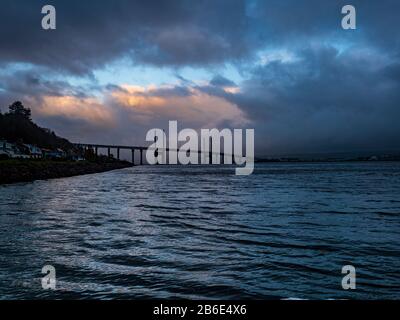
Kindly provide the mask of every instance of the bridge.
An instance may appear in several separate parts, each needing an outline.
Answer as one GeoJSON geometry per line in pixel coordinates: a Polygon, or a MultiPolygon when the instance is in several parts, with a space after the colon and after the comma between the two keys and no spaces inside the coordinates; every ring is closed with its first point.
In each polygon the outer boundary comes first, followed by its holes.
{"type": "Polygon", "coordinates": [[[135,146],[111,145],[99,144],[97,144],[75,143],[73,145],[76,147],[81,148],[85,150],[87,149],[91,149],[95,151],[96,157],[99,153],[99,149],[106,149],[108,157],[111,157],[111,150],[116,150],[117,152],[117,159],[120,160],[120,151],[123,150],[130,150],[131,154],[132,164],[135,164],[135,151],[139,151],[140,153],[140,160],[139,162],[141,166],[143,163],[143,151],[147,150],[148,148],[149,147],[135,146]]]}
{"type": "MultiPolygon", "coordinates": [[[[108,157],[111,157],[111,150],[117,150],[117,159],[120,160],[120,150],[131,150],[131,162],[134,166],[135,162],[135,151],[139,151],[140,155],[139,162],[140,165],[143,165],[143,151],[146,151],[150,147],[136,146],[113,145],[99,144],[76,143],[72,144],[76,147],[84,149],[90,149],[94,150],[95,154],[98,155],[99,153],[99,149],[106,149],[108,157]]],[[[212,154],[219,154],[222,160],[221,163],[224,164],[224,159],[225,153],[214,153],[210,151],[209,154],[210,163],[212,163],[212,154]]],[[[198,155],[205,153],[200,150],[192,150],[189,152],[194,152],[200,154],[198,155]]],[[[166,148],[164,150],[167,152],[172,151],[179,152],[179,150],[166,148]]],[[[234,155],[230,155],[232,156],[232,163],[235,163],[234,155]]],[[[155,148],[159,150],[161,148],[155,148]]]]}

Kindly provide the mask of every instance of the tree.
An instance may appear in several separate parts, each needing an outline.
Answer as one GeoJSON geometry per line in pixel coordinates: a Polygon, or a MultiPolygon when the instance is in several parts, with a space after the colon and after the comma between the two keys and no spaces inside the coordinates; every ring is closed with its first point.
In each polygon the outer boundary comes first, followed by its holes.
{"type": "Polygon", "coordinates": [[[29,120],[31,120],[31,111],[29,108],[25,108],[21,102],[20,101],[16,101],[9,106],[9,113],[11,114],[23,116],[25,118],[29,120]]]}

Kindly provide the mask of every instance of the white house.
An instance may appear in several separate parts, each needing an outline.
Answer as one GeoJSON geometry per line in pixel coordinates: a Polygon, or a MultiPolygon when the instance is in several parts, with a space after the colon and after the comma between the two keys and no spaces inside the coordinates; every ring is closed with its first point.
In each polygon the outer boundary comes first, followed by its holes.
{"type": "Polygon", "coordinates": [[[0,155],[4,155],[9,157],[11,158],[14,153],[15,147],[15,145],[10,143],[5,140],[0,140],[0,155]]]}
{"type": "Polygon", "coordinates": [[[43,157],[43,153],[41,149],[36,146],[28,144],[24,144],[24,145],[27,149],[29,152],[31,158],[41,158],[43,157]]]}
{"type": "Polygon", "coordinates": [[[14,149],[15,145],[6,141],[7,140],[0,140],[0,149],[3,150],[8,150],[10,151],[14,149]]]}
{"type": "Polygon", "coordinates": [[[29,158],[29,156],[22,153],[21,153],[19,149],[15,144],[7,142],[6,140],[0,140],[0,153],[1,155],[5,155],[11,158],[29,158]]]}

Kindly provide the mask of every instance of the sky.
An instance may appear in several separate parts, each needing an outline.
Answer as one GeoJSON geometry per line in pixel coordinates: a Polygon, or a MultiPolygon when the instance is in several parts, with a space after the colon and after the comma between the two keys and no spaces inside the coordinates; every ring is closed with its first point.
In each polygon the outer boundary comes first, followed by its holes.
{"type": "Polygon", "coordinates": [[[190,128],[255,128],[256,155],[367,151],[372,150],[400,150],[400,2],[395,0],[346,1],[320,0],[222,0],[108,1],[68,0],[2,0],[0,15],[0,110],[5,113],[12,101],[19,100],[32,109],[34,121],[73,142],[145,145],[145,133],[152,128],[168,128],[168,120],[177,120],[179,129],[190,128]],[[356,7],[357,30],[343,30],[341,9],[346,3],[356,7]],[[49,3],[56,8],[57,30],[43,30],[41,8],[49,3]]]}

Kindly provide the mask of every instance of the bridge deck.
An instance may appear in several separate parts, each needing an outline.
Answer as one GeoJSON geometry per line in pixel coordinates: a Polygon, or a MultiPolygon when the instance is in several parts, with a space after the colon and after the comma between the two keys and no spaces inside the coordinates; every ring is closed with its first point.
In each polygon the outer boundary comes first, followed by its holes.
{"type": "MultiPolygon", "coordinates": [[[[138,150],[140,151],[140,164],[143,164],[143,152],[149,149],[162,150],[167,152],[171,151],[176,152],[185,152],[175,149],[163,148],[165,149],[158,148],[154,148],[139,146],[114,145],[100,144],[77,143],[73,143],[74,146],[84,148],[94,148],[97,156],[98,149],[107,149],[109,158],[111,155],[111,149],[117,150],[117,159],[120,159],[120,150],[131,150],[132,154],[132,163],[135,164],[135,151],[138,150]]],[[[219,154],[223,159],[226,155],[222,152],[217,153],[213,152],[207,152],[199,150],[190,150],[190,152],[194,152],[198,154],[210,154],[210,160],[212,163],[211,156],[219,154]]],[[[232,157],[235,155],[227,154],[227,155],[232,157]]]]}

